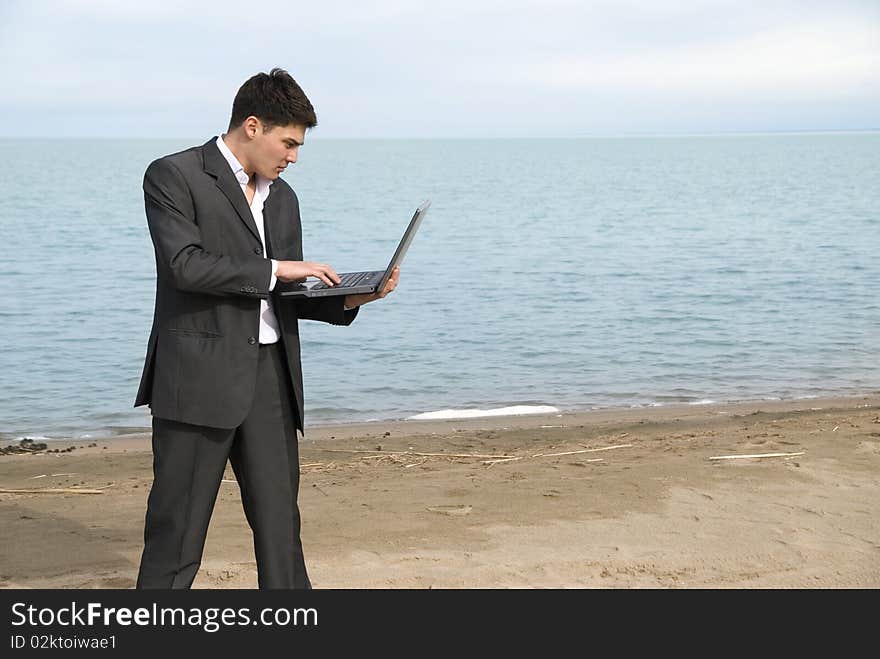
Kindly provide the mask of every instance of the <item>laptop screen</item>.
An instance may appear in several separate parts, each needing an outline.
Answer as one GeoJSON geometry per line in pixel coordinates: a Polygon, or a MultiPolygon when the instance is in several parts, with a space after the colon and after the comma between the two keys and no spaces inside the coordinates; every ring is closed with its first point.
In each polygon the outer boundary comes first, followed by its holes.
{"type": "Polygon", "coordinates": [[[401,263],[431,203],[430,200],[426,200],[418,208],[415,212],[394,254],[379,285],[376,289],[381,291],[391,274],[393,268],[401,263]]]}

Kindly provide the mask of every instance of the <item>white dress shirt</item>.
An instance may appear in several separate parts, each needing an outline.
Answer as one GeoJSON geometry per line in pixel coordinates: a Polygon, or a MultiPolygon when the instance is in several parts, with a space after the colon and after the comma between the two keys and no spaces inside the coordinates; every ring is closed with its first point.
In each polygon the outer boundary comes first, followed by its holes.
{"type": "MultiPolygon", "coordinates": [[[[250,207],[261,241],[264,255],[267,255],[263,211],[263,207],[273,181],[256,175],[256,190],[250,207]]],[[[277,342],[280,338],[280,332],[278,323],[270,299],[262,299],[260,308],[259,344],[268,344],[277,342]]],[[[250,179],[243,167],[223,140],[222,135],[216,139],[217,146],[229,164],[246,198],[246,187],[250,179]]],[[[277,260],[271,259],[271,266],[272,273],[269,286],[270,292],[274,289],[276,282],[277,260]]]]}

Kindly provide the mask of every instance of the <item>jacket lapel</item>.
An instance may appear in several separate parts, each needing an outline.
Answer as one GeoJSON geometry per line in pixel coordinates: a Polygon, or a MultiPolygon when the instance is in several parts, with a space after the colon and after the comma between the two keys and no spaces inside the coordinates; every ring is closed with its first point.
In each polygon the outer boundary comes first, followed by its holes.
{"type": "Polygon", "coordinates": [[[229,201],[241,219],[256,239],[260,242],[260,237],[250,209],[245,196],[228,163],[215,143],[216,136],[202,146],[205,172],[216,179],[216,184],[229,201]]]}

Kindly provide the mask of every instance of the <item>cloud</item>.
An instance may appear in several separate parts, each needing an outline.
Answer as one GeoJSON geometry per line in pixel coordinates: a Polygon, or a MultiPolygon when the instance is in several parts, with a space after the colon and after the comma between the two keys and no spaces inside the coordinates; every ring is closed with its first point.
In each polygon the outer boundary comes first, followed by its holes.
{"type": "Polygon", "coordinates": [[[71,134],[183,135],[198,132],[199,125],[223,125],[237,87],[254,72],[281,65],[292,72],[319,108],[321,135],[356,134],[392,135],[471,134],[532,134],[537,125],[567,131],[663,129],[663,122],[746,130],[749,126],[806,127],[810,116],[821,117],[821,125],[842,128],[880,125],[880,3],[868,1],[769,0],[757,4],[718,0],[606,0],[586,2],[571,0],[453,0],[443,3],[397,0],[256,5],[218,1],[164,2],[76,0],[61,2],[2,0],[0,6],[0,81],[5,93],[0,110],[0,131],[43,133],[45,124],[71,134]],[[806,101],[822,109],[811,116],[801,111],[806,101]],[[722,103],[737,111],[720,113],[722,103]]]}
{"type": "Polygon", "coordinates": [[[827,22],[821,25],[769,30],[721,43],[691,45],[652,51],[568,55],[532,60],[519,73],[532,82],[558,87],[624,89],[695,95],[703,94],[782,93],[809,94],[850,93],[873,86],[877,92],[880,84],[880,25],[827,22]]]}

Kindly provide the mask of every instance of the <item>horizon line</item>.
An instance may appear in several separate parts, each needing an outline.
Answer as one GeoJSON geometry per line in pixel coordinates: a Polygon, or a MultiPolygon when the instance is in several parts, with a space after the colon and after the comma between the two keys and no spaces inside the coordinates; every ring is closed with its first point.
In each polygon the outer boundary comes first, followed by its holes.
{"type": "MultiPolygon", "coordinates": [[[[515,134],[495,136],[469,136],[453,137],[437,135],[432,136],[420,135],[381,136],[331,136],[311,135],[310,140],[433,140],[456,141],[483,140],[558,140],[581,139],[612,139],[648,137],[705,137],[820,134],[868,134],[880,132],[880,127],[867,128],[795,129],[765,130],[690,131],[647,132],[631,131],[625,132],[591,133],[566,135],[524,136],[515,134]]],[[[110,136],[106,135],[88,136],[69,136],[6,135],[0,134],[0,140],[18,141],[27,140],[139,140],[147,141],[164,140],[181,140],[204,139],[203,137],[183,136],[164,136],[158,137],[136,136],[110,136]]]]}

